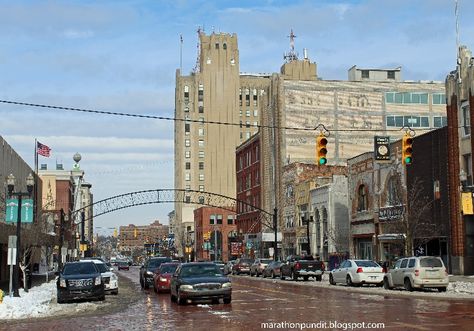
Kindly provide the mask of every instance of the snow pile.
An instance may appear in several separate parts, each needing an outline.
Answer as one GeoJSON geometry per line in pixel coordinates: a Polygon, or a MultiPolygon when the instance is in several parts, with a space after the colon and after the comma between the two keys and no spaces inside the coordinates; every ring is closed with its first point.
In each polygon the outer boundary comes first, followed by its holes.
{"type": "Polygon", "coordinates": [[[56,298],[56,280],[51,281],[40,286],[34,287],[27,292],[22,289],[19,290],[20,297],[10,297],[7,293],[0,305],[0,320],[13,319],[19,319],[31,317],[43,317],[81,311],[94,309],[97,308],[97,304],[88,302],[65,304],[57,305],[56,298]]]}
{"type": "Polygon", "coordinates": [[[472,282],[464,282],[456,281],[458,282],[453,282],[449,284],[448,289],[449,292],[461,293],[468,294],[474,294],[474,283],[472,282]]]}

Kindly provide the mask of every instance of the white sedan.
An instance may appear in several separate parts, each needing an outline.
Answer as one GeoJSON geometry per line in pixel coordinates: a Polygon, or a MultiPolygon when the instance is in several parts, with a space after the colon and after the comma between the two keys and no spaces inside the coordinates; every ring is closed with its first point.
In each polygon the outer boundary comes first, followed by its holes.
{"type": "Polygon", "coordinates": [[[374,261],[368,260],[345,260],[338,266],[340,267],[334,269],[330,272],[329,279],[330,284],[335,285],[339,283],[347,284],[349,286],[359,286],[365,284],[374,284],[382,287],[384,274],[382,267],[374,261]]]}

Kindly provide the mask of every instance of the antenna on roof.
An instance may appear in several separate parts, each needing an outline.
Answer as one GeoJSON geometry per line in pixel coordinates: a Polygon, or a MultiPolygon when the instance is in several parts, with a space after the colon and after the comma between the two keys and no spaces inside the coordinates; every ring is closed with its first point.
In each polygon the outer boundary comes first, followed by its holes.
{"type": "Polygon", "coordinates": [[[296,35],[294,35],[292,28],[290,31],[290,35],[288,36],[286,36],[290,38],[290,51],[284,54],[284,58],[286,61],[287,62],[298,60],[298,54],[295,52],[294,47],[294,37],[295,39],[296,35]]]}
{"type": "Polygon", "coordinates": [[[198,37],[197,46],[197,55],[195,67],[194,66],[193,72],[196,73],[200,71],[200,35],[202,31],[201,27],[198,27],[197,32],[198,37]]]}
{"type": "Polygon", "coordinates": [[[456,32],[456,38],[457,58],[457,69],[458,79],[458,83],[460,83],[462,82],[461,77],[461,71],[460,64],[461,66],[460,49],[460,43],[459,38],[460,40],[459,33],[459,19],[458,4],[458,0],[455,0],[455,12],[456,32]]]}
{"type": "Polygon", "coordinates": [[[180,36],[180,73],[182,76],[182,55],[183,41],[183,37],[181,33],[180,36]]]}

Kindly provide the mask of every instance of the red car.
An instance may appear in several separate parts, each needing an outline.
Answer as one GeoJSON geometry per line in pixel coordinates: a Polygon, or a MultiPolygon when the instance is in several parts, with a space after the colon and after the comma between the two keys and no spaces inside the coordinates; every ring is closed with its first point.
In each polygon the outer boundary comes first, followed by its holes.
{"type": "Polygon", "coordinates": [[[124,261],[119,261],[118,264],[118,270],[129,270],[129,266],[128,262],[124,261]]]}
{"type": "Polygon", "coordinates": [[[154,272],[153,277],[153,285],[155,293],[158,293],[170,290],[170,281],[172,276],[176,270],[180,263],[162,263],[158,269],[154,272]]]}

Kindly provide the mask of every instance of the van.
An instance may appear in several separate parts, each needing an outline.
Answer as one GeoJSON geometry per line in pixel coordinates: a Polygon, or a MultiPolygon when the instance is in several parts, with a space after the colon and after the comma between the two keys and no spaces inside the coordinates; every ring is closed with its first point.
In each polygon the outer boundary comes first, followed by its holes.
{"type": "Polygon", "coordinates": [[[449,283],[448,273],[441,258],[433,256],[421,256],[417,257],[413,257],[403,258],[397,261],[394,267],[387,272],[384,276],[384,289],[391,289],[397,287],[404,287],[406,290],[411,291],[418,288],[437,288],[439,292],[445,292],[449,283]]]}

